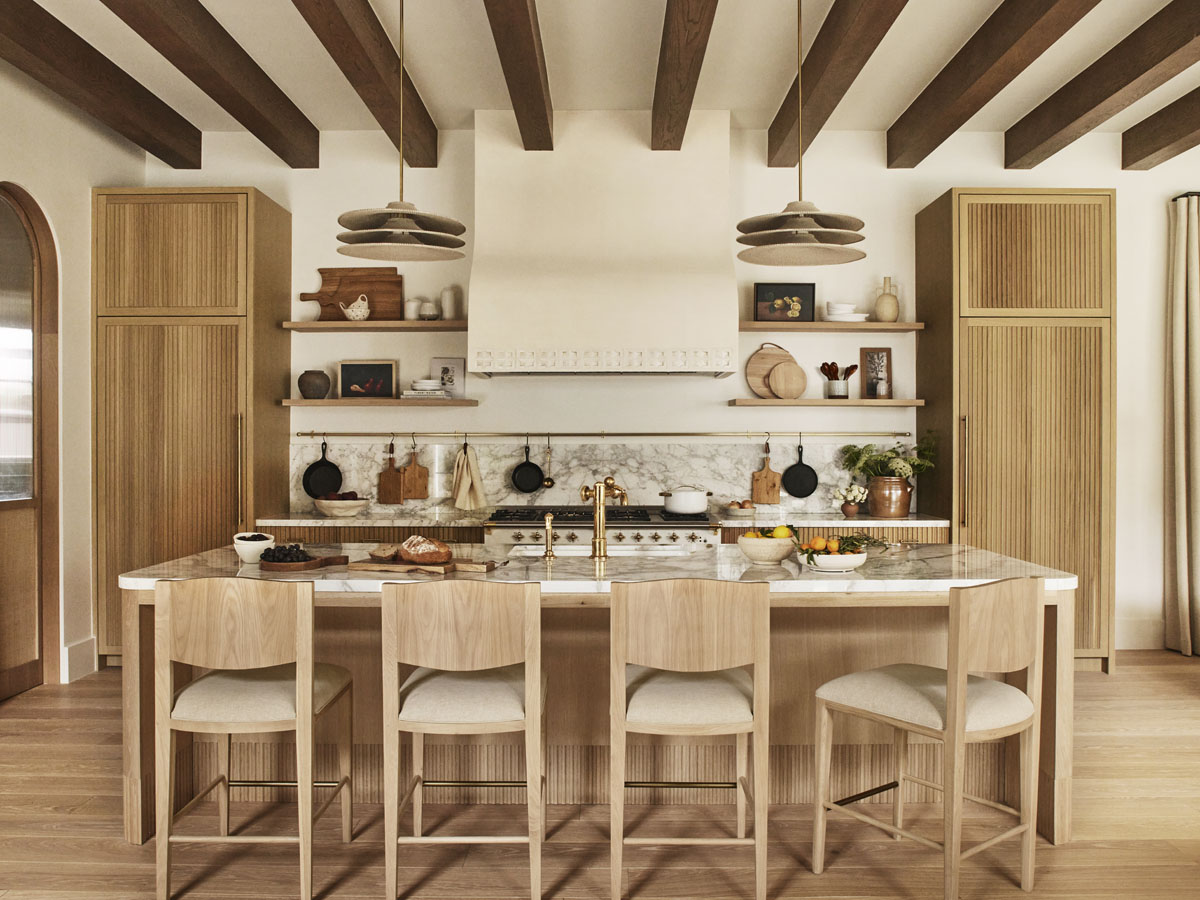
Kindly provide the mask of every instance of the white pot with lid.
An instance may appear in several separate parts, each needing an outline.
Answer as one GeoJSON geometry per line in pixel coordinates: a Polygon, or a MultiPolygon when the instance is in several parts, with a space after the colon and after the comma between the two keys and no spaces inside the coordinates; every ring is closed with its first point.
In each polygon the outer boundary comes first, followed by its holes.
{"type": "Polygon", "coordinates": [[[691,515],[706,513],[708,509],[708,499],[713,493],[695,485],[684,485],[660,492],[660,496],[664,498],[664,507],[667,513],[691,515]]]}

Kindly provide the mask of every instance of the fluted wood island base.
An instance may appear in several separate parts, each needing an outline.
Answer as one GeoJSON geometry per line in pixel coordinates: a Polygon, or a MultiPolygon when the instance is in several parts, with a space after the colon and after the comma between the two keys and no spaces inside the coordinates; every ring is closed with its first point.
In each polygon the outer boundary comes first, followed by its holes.
{"type": "MultiPolygon", "coordinates": [[[[771,804],[811,803],[813,690],[826,680],[853,671],[904,661],[945,665],[948,590],[953,587],[1027,575],[1047,578],[1042,739],[1038,831],[1055,844],[1070,837],[1075,577],[969,547],[929,544],[874,558],[852,575],[816,574],[790,560],[781,566],[751,567],[735,546],[723,546],[672,559],[610,559],[599,572],[587,558],[514,560],[486,575],[452,575],[448,578],[541,582],[543,593],[543,663],[550,677],[546,714],[549,732],[548,787],[550,803],[607,803],[608,603],[611,582],[683,577],[770,581],[772,594],[771,804]]],[[[123,657],[125,831],[128,841],[140,844],[153,834],[153,584],[158,579],[213,576],[278,577],[240,564],[229,547],[122,575],[125,644],[123,657]]],[[[379,607],[382,576],[331,567],[289,577],[316,582],[316,659],[349,667],[355,684],[355,797],[361,801],[382,802],[379,607]]],[[[729,781],[735,768],[732,740],[630,736],[629,779],[643,781],[729,781]]],[[[430,779],[523,779],[523,752],[517,736],[498,735],[473,738],[427,736],[425,772],[430,779]]],[[[834,794],[841,797],[890,780],[891,733],[869,724],[835,721],[834,794]]],[[[1014,804],[1018,790],[1015,742],[1001,741],[969,746],[967,792],[1014,804]]],[[[294,745],[291,733],[236,740],[232,757],[235,780],[278,780],[293,777],[294,745]]],[[[215,776],[215,743],[200,735],[189,745],[181,734],[179,804],[215,776]]],[[[627,802],[733,803],[730,792],[696,789],[629,791],[627,802]]],[[[481,797],[465,789],[430,789],[429,802],[482,801],[523,804],[523,791],[489,788],[481,797]]],[[[908,761],[915,774],[940,782],[941,744],[924,742],[912,745],[908,761]]],[[[333,737],[318,729],[318,779],[334,769],[333,737]]],[[[364,558],[371,544],[309,546],[310,552],[364,558]]],[[[239,791],[235,799],[289,798],[290,789],[258,788],[239,791]]],[[[910,799],[936,801],[934,791],[912,784],[910,799]]],[[[459,554],[483,557],[482,548],[459,547],[459,554]]],[[[428,575],[386,580],[427,580],[428,575]]]]}

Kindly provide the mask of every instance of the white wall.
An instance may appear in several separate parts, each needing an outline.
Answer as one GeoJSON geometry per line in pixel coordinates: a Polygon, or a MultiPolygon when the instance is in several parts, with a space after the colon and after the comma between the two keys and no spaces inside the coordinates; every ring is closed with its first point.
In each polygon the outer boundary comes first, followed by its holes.
{"type": "Polygon", "coordinates": [[[145,173],[145,152],[93,122],[4,62],[0,64],[0,88],[4,125],[0,130],[0,179],[18,184],[34,197],[49,221],[55,237],[60,268],[60,467],[62,588],[61,625],[63,679],[71,680],[95,669],[95,644],[91,596],[91,438],[90,293],[91,187],[141,184],[145,173]]]}

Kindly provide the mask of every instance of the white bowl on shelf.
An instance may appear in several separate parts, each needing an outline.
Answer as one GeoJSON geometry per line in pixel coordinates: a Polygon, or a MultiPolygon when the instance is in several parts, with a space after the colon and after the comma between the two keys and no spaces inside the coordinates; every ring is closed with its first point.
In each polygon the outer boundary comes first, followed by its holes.
{"type": "Polygon", "coordinates": [[[863,322],[867,321],[869,317],[869,313],[850,313],[840,314],[827,312],[826,317],[826,321],[839,322],[863,322]]]}
{"type": "Polygon", "coordinates": [[[794,552],[795,544],[791,538],[749,538],[743,535],[738,537],[738,546],[744,555],[753,562],[759,564],[779,564],[794,552]]]}
{"type": "Polygon", "coordinates": [[[353,517],[365,510],[369,503],[368,499],[348,500],[327,500],[318,498],[314,500],[315,507],[323,514],[330,517],[353,517]]]}
{"type": "Polygon", "coordinates": [[[834,573],[845,573],[855,570],[864,564],[868,556],[867,552],[849,555],[835,554],[820,554],[813,556],[811,563],[807,563],[807,557],[805,561],[808,566],[816,571],[834,573]]]}
{"type": "Polygon", "coordinates": [[[275,541],[272,535],[265,535],[266,540],[247,540],[251,534],[265,534],[261,532],[242,532],[234,535],[233,542],[234,548],[240,560],[245,564],[254,564],[259,562],[262,552],[275,546],[275,541]]]}

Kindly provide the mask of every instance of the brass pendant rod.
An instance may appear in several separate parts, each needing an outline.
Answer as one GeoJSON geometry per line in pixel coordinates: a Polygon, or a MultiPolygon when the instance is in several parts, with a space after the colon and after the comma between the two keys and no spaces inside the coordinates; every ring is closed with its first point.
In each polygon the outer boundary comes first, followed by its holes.
{"type": "Polygon", "coordinates": [[[413,437],[466,439],[473,438],[518,438],[527,441],[530,435],[552,439],[579,438],[628,438],[741,437],[758,440],[773,436],[784,437],[796,436],[798,440],[803,436],[867,437],[903,438],[912,436],[912,432],[904,431],[753,431],[639,432],[600,431],[596,432],[561,432],[529,431],[511,432],[467,430],[432,432],[413,432],[403,428],[392,431],[356,431],[334,432],[312,430],[295,432],[295,437],[308,438],[346,438],[351,437],[384,438],[407,434],[413,437]]]}
{"type": "Polygon", "coordinates": [[[398,124],[399,140],[399,201],[404,201],[404,143],[403,138],[404,90],[404,0],[399,0],[398,45],[399,67],[399,120],[398,124]]]}
{"type": "Polygon", "coordinates": [[[802,75],[803,53],[802,30],[802,10],[803,0],[797,0],[797,58],[798,62],[797,83],[797,148],[798,160],[797,165],[798,199],[803,201],[803,167],[802,158],[803,154],[802,115],[803,106],[802,99],[802,75]]]}

